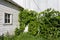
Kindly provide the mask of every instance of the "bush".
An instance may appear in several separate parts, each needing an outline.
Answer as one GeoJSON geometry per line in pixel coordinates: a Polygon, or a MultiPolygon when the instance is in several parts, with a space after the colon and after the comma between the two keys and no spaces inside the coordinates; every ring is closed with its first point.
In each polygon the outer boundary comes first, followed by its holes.
{"type": "Polygon", "coordinates": [[[28,32],[34,36],[37,36],[38,34],[43,37],[49,40],[52,39],[53,40],[55,38],[59,38],[60,36],[60,12],[59,11],[55,11],[55,10],[50,8],[50,9],[45,10],[45,11],[38,13],[34,11],[23,10],[23,11],[19,13],[19,18],[20,26],[20,30],[23,32],[27,24],[28,26],[29,24],[28,29],[29,27],[28,32]]]}
{"type": "Polygon", "coordinates": [[[24,10],[20,12],[19,15],[19,19],[20,27],[20,31],[23,32],[26,26],[29,25],[29,30],[28,30],[32,35],[36,35],[38,30],[36,30],[38,27],[37,21],[38,22],[36,18],[37,18],[37,12],[30,10],[32,11],[24,10]],[[35,28],[34,29],[34,30],[31,29],[35,28]],[[33,24],[34,24],[34,25],[33,26],[33,24]]]}
{"type": "Polygon", "coordinates": [[[31,21],[29,24],[28,30],[31,35],[36,36],[38,33],[38,22],[36,21],[31,21]]]}
{"type": "Polygon", "coordinates": [[[39,14],[39,24],[40,24],[39,28],[40,32],[39,30],[41,36],[42,36],[50,40],[50,39],[54,40],[55,38],[59,38],[60,36],[60,12],[58,11],[56,11],[53,9],[54,10],[48,9],[44,11],[39,14]],[[40,15],[43,14],[43,16],[40,15]]]}
{"type": "Polygon", "coordinates": [[[5,35],[4,38],[4,40],[15,40],[15,36],[13,35],[5,35]]]}
{"type": "Polygon", "coordinates": [[[16,36],[20,35],[20,31],[21,33],[20,29],[16,28],[15,31],[15,36],[16,36]]]}
{"type": "Polygon", "coordinates": [[[4,34],[0,36],[0,40],[4,40],[4,34]]]}

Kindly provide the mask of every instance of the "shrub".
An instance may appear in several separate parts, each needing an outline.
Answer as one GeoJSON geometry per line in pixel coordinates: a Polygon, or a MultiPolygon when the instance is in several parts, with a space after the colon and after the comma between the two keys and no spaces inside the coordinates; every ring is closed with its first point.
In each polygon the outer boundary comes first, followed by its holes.
{"type": "Polygon", "coordinates": [[[0,40],[4,40],[4,34],[0,36],[0,40]]]}
{"type": "Polygon", "coordinates": [[[16,28],[15,31],[15,36],[16,36],[20,35],[20,31],[21,33],[20,29],[16,28]]]}
{"type": "Polygon", "coordinates": [[[56,38],[59,38],[60,36],[60,12],[58,11],[56,11],[53,9],[54,10],[48,9],[42,12],[40,12],[39,17],[39,22],[40,26],[39,27],[40,31],[39,31],[41,36],[42,36],[50,40],[50,39],[53,40],[56,38]],[[43,15],[43,16],[40,15],[44,14],[43,15]]]}
{"type": "Polygon", "coordinates": [[[26,26],[26,25],[29,25],[29,30],[28,30],[32,35],[36,35],[38,30],[36,30],[38,28],[38,25],[37,25],[37,19],[36,18],[37,18],[37,12],[31,10],[32,11],[24,10],[19,13],[19,23],[20,23],[20,31],[23,32],[26,26]],[[34,30],[32,30],[34,28],[34,30]],[[33,25],[34,24],[34,25],[33,25]],[[35,31],[34,30],[35,30],[35,31]]]}
{"type": "Polygon", "coordinates": [[[35,36],[39,35],[38,34],[43,37],[49,40],[52,38],[52,40],[55,38],[59,38],[60,36],[60,12],[58,11],[54,11],[56,10],[49,8],[51,9],[48,9],[42,12],[38,13],[34,11],[32,11],[24,10],[19,13],[19,19],[20,27],[20,31],[22,31],[23,32],[27,24],[28,26],[29,24],[28,29],[29,27],[28,31],[29,33],[35,36]]]}
{"type": "Polygon", "coordinates": [[[4,36],[4,40],[15,40],[15,36],[13,35],[8,35],[8,34],[4,36]]]}

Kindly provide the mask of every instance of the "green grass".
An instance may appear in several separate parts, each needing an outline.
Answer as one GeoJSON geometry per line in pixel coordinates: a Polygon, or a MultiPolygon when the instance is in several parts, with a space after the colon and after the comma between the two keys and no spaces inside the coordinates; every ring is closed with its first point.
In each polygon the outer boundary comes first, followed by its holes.
{"type": "Polygon", "coordinates": [[[14,39],[17,40],[47,40],[45,38],[36,36],[33,36],[27,33],[23,33],[21,34],[14,39]]]}
{"type": "Polygon", "coordinates": [[[16,40],[37,40],[33,37],[35,36],[30,35],[27,33],[22,33],[24,34],[19,34],[21,35],[17,36],[16,40]]]}
{"type": "Polygon", "coordinates": [[[14,35],[10,36],[12,35],[0,36],[0,40],[60,40],[60,36],[59,38],[48,38],[50,39],[44,38],[44,37],[39,35],[35,36],[32,35],[28,33],[22,33],[18,36],[12,36],[14,35]]]}

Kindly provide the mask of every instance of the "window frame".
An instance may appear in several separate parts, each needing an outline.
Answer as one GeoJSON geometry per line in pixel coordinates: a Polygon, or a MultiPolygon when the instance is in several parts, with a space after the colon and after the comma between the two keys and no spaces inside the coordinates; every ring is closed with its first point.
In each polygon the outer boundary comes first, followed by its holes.
{"type": "Polygon", "coordinates": [[[14,18],[12,16],[14,15],[10,13],[4,13],[3,16],[3,24],[12,24],[13,20],[12,18],[14,18]],[[5,23],[5,14],[10,14],[10,23],[5,23]]]}

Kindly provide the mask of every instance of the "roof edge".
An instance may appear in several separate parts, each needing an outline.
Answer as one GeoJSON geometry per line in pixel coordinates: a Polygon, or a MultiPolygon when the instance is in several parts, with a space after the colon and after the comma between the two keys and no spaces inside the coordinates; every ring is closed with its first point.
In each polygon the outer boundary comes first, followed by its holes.
{"type": "Polygon", "coordinates": [[[20,10],[21,10],[25,9],[23,7],[19,5],[15,2],[11,0],[4,0],[20,8],[20,10]]]}

